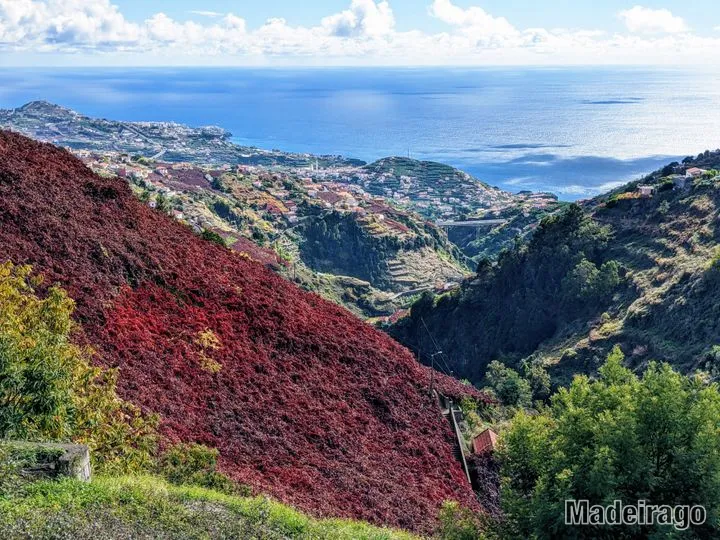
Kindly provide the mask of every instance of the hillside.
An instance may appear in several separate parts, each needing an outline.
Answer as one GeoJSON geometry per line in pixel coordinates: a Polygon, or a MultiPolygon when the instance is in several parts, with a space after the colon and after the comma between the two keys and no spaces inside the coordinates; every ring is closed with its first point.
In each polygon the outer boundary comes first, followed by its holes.
{"type": "MultiPolygon", "coordinates": [[[[76,316],[84,332],[77,339],[95,347],[99,364],[119,368],[118,389],[121,397],[161,416],[161,432],[172,441],[193,441],[219,449],[222,472],[254,489],[317,515],[352,517],[417,531],[430,529],[440,503],[449,498],[475,509],[478,505],[453,452],[452,432],[428,394],[431,375],[406,349],[337,306],[301,290],[251,259],[197,237],[190,228],[139,202],[123,179],[98,177],[66,151],[7,132],[0,132],[0,242],[3,260],[32,265],[47,285],[59,282],[77,303],[76,316]]],[[[452,379],[435,374],[435,386],[451,397],[472,393],[480,400],[485,397],[452,379]]]]}
{"type": "Polygon", "coordinates": [[[353,170],[364,163],[330,156],[299,155],[235,146],[225,131],[215,127],[194,128],[173,123],[123,122],[88,117],[59,105],[34,101],[16,109],[0,111],[0,124],[36,139],[68,147],[100,176],[119,176],[130,182],[136,195],[153,207],[161,202],[162,210],[199,231],[207,230],[220,235],[231,248],[263,262],[305,289],[316,292],[365,318],[386,317],[408,306],[415,291],[445,288],[448,283],[457,284],[467,274],[469,262],[437,227],[412,211],[404,210],[384,199],[372,196],[359,187],[336,181],[337,171],[353,170]]]}
{"type": "Polygon", "coordinates": [[[356,187],[329,181],[314,182],[290,169],[278,170],[243,166],[212,168],[187,163],[173,164],[135,158],[119,153],[79,152],[80,156],[89,167],[104,176],[119,176],[128,180],[137,196],[151,206],[155,206],[198,231],[207,230],[219,234],[232,249],[267,263],[277,271],[306,289],[320,294],[364,317],[387,316],[408,305],[408,293],[420,289],[443,288],[448,282],[459,283],[468,272],[467,260],[439,229],[416,214],[394,207],[384,199],[373,197],[356,187]]]}
{"type": "MultiPolygon", "coordinates": [[[[407,305],[394,295],[457,281],[465,271],[466,258],[494,257],[511,244],[516,234],[526,234],[539,217],[557,209],[557,197],[551,194],[524,192],[513,194],[490,186],[459,169],[440,163],[400,157],[387,157],[368,165],[362,161],[338,156],[320,156],[246,147],[234,144],[229,133],[216,126],[194,127],[168,122],[127,122],[90,117],[59,105],[37,100],[14,109],[0,109],[0,125],[36,139],[71,149],[99,174],[119,174],[135,184],[139,195],[146,191],[171,195],[172,209],[186,222],[215,229],[232,242],[239,237],[272,244],[267,248],[281,251],[282,257],[297,255],[291,276],[302,285],[367,317],[390,314],[407,305]],[[332,259],[313,257],[325,270],[307,265],[296,248],[306,240],[292,231],[295,218],[303,217],[294,209],[304,201],[335,211],[358,213],[366,242],[381,236],[395,236],[400,243],[430,245],[430,249],[400,249],[397,257],[383,257],[372,273],[384,275],[384,286],[362,279],[358,287],[346,286],[355,275],[344,275],[332,267],[332,259]],[[454,221],[466,219],[506,219],[507,224],[479,231],[451,227],[445,228],[464,258],[432,223],[436,220],[454,221]],[[389,212],[400,218],[400,226],[376,226],[389,212]],[[406,225],[424,237],[407,242],[406,225]],[[414,263],[395,272],[408,257],[414,263]],[[391,279],[396,272],[401,279],[391,279]]],[[[377,244],[362,247],[377,252],[377,244]]]]}
{"type": "Polygon", "coordinates": [[[524,359],[547,366],[557,383],[567,382],[574,372],[594,372],[614,344],[620,345],[632,367],[642,369],[651,359],[668,361],[684,372],[707,369],[712,377],[720,373],[720,302],[716,293],[720,288],[719,228],[720,178],[716,171],[696,172],[697,178],[685,178],[686,172],[699,164],[709,167],[720,163],[720,152],[693,157],[582,205],[568,208],[542,221],[530,238],[494,262],[481,265],[477,275],[456,292],[434,299],[424,298],[413,307],[412,316],[400,322],[391,332],[404,342],[429,354],[435,348],[423,324],[424,320],[455,372],[480,383],[488,363],[497,359],[517,368],[524,359]]]}
{"type": "Polygon", "coordinates": [[[495,206],[505,206],[514,203],[513,195],[498,188],[492,187],[453,167],[440,163],[401,157],[388,157],[364,166],[354,180],[369,192],[378,195],[387,196],[406,203],[427,217],[455,217],[495,206]]]}

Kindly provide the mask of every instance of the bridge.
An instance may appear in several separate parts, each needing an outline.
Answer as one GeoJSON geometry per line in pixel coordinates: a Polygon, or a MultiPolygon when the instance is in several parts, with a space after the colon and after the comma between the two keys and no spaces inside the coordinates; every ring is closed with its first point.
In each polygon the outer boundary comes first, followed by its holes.
{"type": "Polygon", "coordinates": [[[489,227],[505,224],[509,220],[501,219],[485,219],[483,220],[452,221],[437,221],[436,225],[443,228],[456,227],[478,228],[489,227]]]}

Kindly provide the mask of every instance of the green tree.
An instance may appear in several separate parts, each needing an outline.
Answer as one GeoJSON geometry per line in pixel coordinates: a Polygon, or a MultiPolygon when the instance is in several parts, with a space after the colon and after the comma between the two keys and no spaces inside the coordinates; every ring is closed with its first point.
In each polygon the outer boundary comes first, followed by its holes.
{"type": "Polygon", "coordinates": [[[493,361],[488,366],[486,377],[489,384],[497,397],[504,405],[524,407],[530,407],[532,400],[532,390],[529,382],[520,376],[518,372],[506,366],[498,361],[493,361]]]}
{"type": "Polygon", "coordinates": [[[600,268],[584,257],[568,274],[564,280],[564,285],[571,297],[584,300],[604,298],[611,294],[620,282],[619,270],[620,270],[619,264],[615,261],[608,261],[602,264],[600,268]]]}
{"type": "Polygon", "coordinates": [[[542,364],[539,361],[525,360],[522,365],[523,377],[529,382],[532,392],[533,398],[543,400],[550,396],[551,386],[551,380],[550,376],[542,364]]]}
{"type": "Polygon", "coordinates": [[[615,527],[569,527],[564,524],[564,501],[568,499],[587,499],[593,504],[609,504],[616,499],[633,506],[641,499],[649,504],[702,505],[708,510],[707,524],[687,533],[691,537],[717,537],[720,532],[718,521],[720,501],[720,393],[717,386],[704,384],[699,378],[680,375],[667,364],[651,364],[641,378],[624,367],[622,352],[616,346],[601,369],[597,380],[578,375],[569,388],[560,390],[551,400],[551,406],[536,416],[519,413],[502,436],[500,452],[503,508],[506,514],[505,534],[510,537],[551,538],[641,538],[674,536],[677,531],[659,526],[615,527]]]}
{"type": "Polygon", "coordinates": [[[155,447],[157,418],[143,416],[138,408],[118,398],[115,391],[117,373],[112,370],[104,370],[91,365],[92,350],[74,345],[71,339],[75,328],[71,316],[75,305],[62,289],[53,286],[42,299],[33,290],[42,280],[32,276],[30,267],[0,264],[0,438],[35,440],[72,441],[88,444],[93,452],[94,465],[102,470],[118,472],[148,468],[155,447]]]}

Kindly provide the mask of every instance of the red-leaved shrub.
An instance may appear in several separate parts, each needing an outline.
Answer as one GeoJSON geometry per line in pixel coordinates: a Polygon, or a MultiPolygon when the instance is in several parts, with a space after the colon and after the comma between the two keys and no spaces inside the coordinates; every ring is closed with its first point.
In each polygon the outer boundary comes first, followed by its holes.
{"type": "MultiPolygon", "coordinates": [[[[162,416],[161,431],[172,441],[194,442],[218,448],[222,471],[237,480],[315,514],[354,517],[419,531],[429,530],[441,503],[449,498],[476,509],[478,504],[453,454],[452,433],[428,393],[430,374],[406,349],[341,308],[293,286],[257,262],[197,237],[186,227],[138,202],[123,180],[99,178],[68,152],[5,131],[0,134],[0,259],[32,264],[50,283],[59,282],[75,300],[84,338],[97,349],[99,361],[120,369],[119,390],[122,397],[162,416]]],[[[484,396],[456,381],[436,374],[437,385],[447,394],[484,396]]]]}

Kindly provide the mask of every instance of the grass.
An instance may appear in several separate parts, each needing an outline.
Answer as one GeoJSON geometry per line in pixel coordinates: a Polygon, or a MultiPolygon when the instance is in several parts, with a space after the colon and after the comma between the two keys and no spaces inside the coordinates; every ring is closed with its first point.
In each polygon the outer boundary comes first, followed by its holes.
{"type": "Polygon", "coordinates": [[[347,519],[315,519],[287,506],[263,497],[238,497],[199,487],[173,485],[152,475],[126,477],[97,477],[89,484],[70,479],[36,482],[11,495],[0,495],[0,530],[5,538],[70,538],[74,539],[131,538],[203,539],[216,538],[273,539],[277,538],[318,539],[413,540],[416,536],[347,519]]]}

